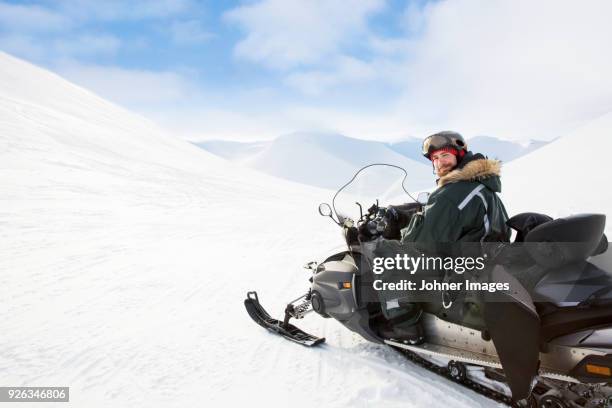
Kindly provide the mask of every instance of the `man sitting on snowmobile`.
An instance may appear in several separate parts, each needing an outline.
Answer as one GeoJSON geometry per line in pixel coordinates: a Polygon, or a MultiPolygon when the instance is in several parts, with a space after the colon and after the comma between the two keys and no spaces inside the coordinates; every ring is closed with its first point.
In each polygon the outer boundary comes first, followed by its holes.
{"type": "Polygon", "coordinates": [[[436,249],[432,244],[439,243],[500,241],[509,241],[510,231],[506,224],[508,217],[504,206],[496,193],[501,192],[500,170],[501,162],[488,159],[481,154],[467,151],[467,144],[459,132],[443,131],[430,136],[424,140],[422,152],[431,162],[438,178],[436,182],[438,187],[430,196],[423,212],[415,214],[406,228],[402,230],[402,242],[416,242],[425,249],[436,249]]]}
{"type": "MultiPolygon", "coordinates": [[[[490,160],[481,154],[468,151],[466,142],[458,132],[444,131],[429,136],[424,140],[422,152],[432,163],[437,179],[437,188],[429,197],[423,211],[412,215],[408,226],[401,230],[401,243],[428,255],[443,257],[453,255],[453,243],[464,242],[508,242],[510,237],[510,230],[506,224],[508,217],[505,207],[497,195],[501,190],[500,171],[501,163],[496,160],[490,160]]],[[[405,297],[398,299],[387,299],[397,295],[380,292],[381,300],[383,304],[383,312],[392,324],[390,328],[391,332],[385,335],[403,338],[415,343],[422,342],[422,331],[419,321],[421,310],[418,304],[411,302],[405,297]]],[[[389,251],[398,248],[391,243],[383,243],[377,248],[381,251],[389,251]]],[[[461,253],[465,256],[473,254],[461,253]]]]}

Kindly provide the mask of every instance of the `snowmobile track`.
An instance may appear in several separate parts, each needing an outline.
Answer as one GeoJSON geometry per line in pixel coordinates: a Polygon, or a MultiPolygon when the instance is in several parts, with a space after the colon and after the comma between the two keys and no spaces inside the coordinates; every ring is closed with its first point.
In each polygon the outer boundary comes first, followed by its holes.
{"type": "MultiPolygon", "coordinates": [[[[523,407],[522,405],[518,405],[510,397],[506,395],[486,387],[478,383],[467,378],[460,380],[454,378],[446,367],[437,365],[421,357],[417,353],[401,348],[391,346],[396,350],[397,350],[413,363],[439,375],[440,375],[473,391],[497,402],[503,403],[512,407],[523,407]]],[[[535,401],[534,401],[532,406],[536,406],[535,401]]],[[[525,408],[529,408],[529,406],[524,406],[525,408]]]]}

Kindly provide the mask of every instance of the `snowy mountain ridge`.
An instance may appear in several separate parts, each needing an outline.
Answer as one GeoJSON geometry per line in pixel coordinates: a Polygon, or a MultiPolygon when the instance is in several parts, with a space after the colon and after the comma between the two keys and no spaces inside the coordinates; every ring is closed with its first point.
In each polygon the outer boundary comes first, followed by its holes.
{"type": "Polygon", "coordinates": [[[196,143],[202,148],[229,160],[271,175],[322,188],[335,189],[347,182],[359,168],[372,163],[387,163],[397,165],[406,169],[409,175],[408,187],[414,191],[432,188],[433,178],[430,164],[415,161],[398,153],[383,143],[360,140],[333,133],[297,132],[281,136],[270,142],[241,143],[218,141],[196,143]]]}
{"type": "MultiPolygon", "coordinates": [[[[359,168],[370,163],[391,163],[405,168],[410,173],[410,186],[413,191],[432,188],[433,182],[431,163],[421,155],[421,139],[411,139],[400,142],[390,143],[363,140],[332,133],[310,132],[296,132],[281,136],[271,141],[247,142],[237,142],[218,140],[198,142],[194,144],[220,157],[275,176],[314,186],[333,189],[343,184],[359,168]]],[[[467,141],[470,150],[507,162],[529,153],[546,144],[546,142],[532,141],[526,144],[501,140],[492,137],[478,136],[467,141]]]]}

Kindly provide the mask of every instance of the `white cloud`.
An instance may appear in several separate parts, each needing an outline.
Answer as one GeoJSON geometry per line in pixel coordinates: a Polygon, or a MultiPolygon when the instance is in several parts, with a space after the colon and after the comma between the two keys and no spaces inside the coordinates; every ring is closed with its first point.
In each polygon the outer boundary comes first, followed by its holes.
{"type": "Polygon", "coordinates": [[[397,107],[428,131],[444,128],[455,128],[469,134],[492,134],[512,138],[551,138],[565,133],[581,123],[612,109],[612,80],[608,73],[612,71],[612,55],[607,51],[612,33],[612,26],[606,23],[608,15],[612,15],[612,2],[596,1],[579,3],[550,1],[475,1],[459,0],[432,4],[427,11],[422,36],[412,43],[402,68],[404,98],[397,107]]]}
{"type": "Polygon", "coordinates": [[[70,41],[62,39],[56,40],[50,45],[54,50],[53,55],[57,57],[86,56],[84,55],[104,55],[113,54],[117,52],[121,45],[121,41],[117,37],[106,34],[86,34],[77,36],[71,36],[70,41]]]}
{"type": "MultiPolygon", "coordinates": [[[[355,10],[343,3],[339,9],[351,16],[344,18],[314,2],[305,2],[295,9],[290,1],[285,7],[270,0],[234,10],[228,17],[247,28],[247,36],[236,48],[238,55],[263,64],[284,68],[284,83],[311,97],[323,98],[327,95],[358,95],[371,86],[393,86],[402,96],[387,115],[398,127],[395,133],[401,132],[423,134],[441,129],[456,129],[468,135],[490,134],[513,139],[542,138],[548,139],[564,134],[584,122],[612,110],[612,56],[609,50],[612,27],[607,20],[612,13],[612,2],[603,0],[578,3],[547,0],[535,2],[524,0],[455,0],[431,3],[423,7],[409,6],[400,18],[404,25],[404,35],[392,38],[373,35],[368,29],[366,18],[378,5],[355,10]],[[346,40],[359,41],[365,38],[371,54],[367,61],[345,53],[341,45],[346,40]]],[[[360,123],[364,106],[339,106],[338,110],[360,123]]],[[[320,116],[321,123],[331,121],[319,109],[310,113],[320,116]]],[[[349,128],[346,121],[337,120],[339,128],[349,128]]],[[[371,100],[373,108],[381,101],[371,100]]]]}
{"type": "MultiPolygon", "coordinates": [[[[195,104],[186,108],[172,108],[147,112],[148,116],[177,135],[193,141],[212,139],[222,139],[240,141],[265,140],[274,138],[280,135],[300,130],[339,133],[359,138],[384,141],[404,138],[409,135],[414,127],[405,117],[392,113],[382,112],[357,111],[353,109],[318,107],[301,104],[284,104],[280,102],[266,105],[266,110],[259,107],[245,105],[239,108],[220,108],[212,101],[210,104],[195,104]]],[[[241,95],[231,96],[239,99],[241,95]]]]}
{"type": "Polygon", "coordinates": [[[102,34],[90,34],[51,37],[44,41],[36,36],[20,34],[16,34],[0,35],[0,49],[13,55],[41,64],[45,65],[50,61],[86,56],[94,56],[111,55],[115,54],[122,45],[120,40],[112,35],[102,34]]]}
{"type": "MultiPolygon", "coordinates": [[[[512,0],[455,0],[430,3],[420,7],[411,2],[397,19],[404,25],[401,35],[393,37],[376,36],[368,27],[367,17],[381,8],[381,3],[309,2],[266,0],[235,9],[226,15],[228,20],[239,24],[246,29],[246,36],[235,48],[237,56],[271,67],[283,69],[283,82],[309,97],[324,98],[331,95],[357,95],[376,85],[394,87],[402,96],[387,116],[399,126],[411,126],[403,132],[423,134],[440,129],[454,128],[468,135],[490,134],[513,139],[544,138],[549,139],[566,133],[576,126],[612,109],[612,54],[608,51],[612,28],[608,21],[612,11],[612,2],[605,0],[575,2],[512,0]],[[351,55],[344,46],[350,42],[366,45],[370,54],[366,62],[361,55],[351,55]]],[[[339,110],[359,121],[364,107],[338,106],[339,110]]],[[[330,123],[320,110],[316,110],[321,122],[330,123]]],[[[380,103],[372,100],[373,107],[380,103]]]]}
{"type": "Polygon", "coordinates": [[[366,18],[384,6],[383,0],[312,0],[308,1],[294,0],[264,0],[259,2],[239,7],[228,12],[225,16],[228,21],[241,25],[247,32],[246,37],[236,45],[235,52],[238,57],[257,62],[269,67],[285,69],[301,65],[321,62],[330,56],[334,56],[346,45],[351,45],[367,32],[366,18]]]}
{"type": "Polygon", "coordinates": [[[0,2],[0,31],[17,31],[21,33],[64,31],[71,26],[71,21],[62,14],[47,8],[35,5],[23,5],[0,2]]]}
{"type": "Polygon", "coordinates": [[[412,41],[407,38],[387,38],[371,35],[367,41],[367,45],[374,54],[380,56],[398,56],[405,55],[409,51],[412,41]]]}
{"type": "MultiPolygon", "coordinates": [[[[336,0],[266,0],[250,2],[225,14],[225,19],[244,28],[246,34],[233,50],[238,57],[273,68],[270,80],[280,86],[262,100],[253,98],[246,104],[244,95],[251,90],[247,77],[239,88],[220,85],[225,95],[212,97],[189,81],[185,72],[155,72],[76,64],[61,67],[60,73],[114,101],[163,120],[185,133],[205,137],[264,138],[295,130],[321,129],[339,131],[356,137],[393,138],[407,134],[422,135],[441,129],[455,129],[469,136],[489,134],[510,139],[549,138],[567,133],[575,126],[612,109],[612,54],[608,51],[612,28],[607,19],[612,13],[612,1],[575,2],[511,0],[451,0],[431,3],[423,7],[411,5],[393,18],[405,25],[392,37],[375,34],[367,19],[385,7],[381,0],[347,2],[336,0]]],[[[93,20],[163,18],[164,9],[172,22],[184,17],[195,6],[189,1],[134,2],[134,10],[121,14],[127,3],[82,1],[60,3],[67,7],[75,3],[75,10],[64,15],[71,36],[61,31],[52,14],[40,13],[41,30],[6,32],[0,39],[0,47],[14,54],[40,60],[53,54],[65,57],[88,56],[89,49],[110,55],[123,46],[117,37],[78,33],[78,18],[93,20]],[[41,42],[41,33],[49,35],[41,42]]],[[[206,41],[210,34],[197,21],[197,16],[189,15],[188,19],[166,26],[176,42],[206,41]]],[[[17,22],[24,9],[11,8],[17,22]]],[[[35,6],[26,10],[50,10],[35,6]]],[[[0,23],[8,18],[0,14],[0,23]]],[[[18,30],[15,23],[9,29],[18,30]]]]}
{"type": "Polygon", "coordinates": [[[44,1],[45,5],[27,4],[14,4],[0,1],[0,31],[25,34],[26,33],[63,32],[91,21],[112,21],[158,19],[163,19],[201,8],[192,0],[133,0],[128,2],[121,0],[50,0],[44,1]]]}
{"type": "Polygon", "coordinates": [[[201,106],[183,109],[166,109],[162,111],[150,112],[149,117],[153,118],[157,123],[166,128],[174,134],[191,141],[198,141],[210,139],[218,139],[242,141],[271,139],[279,135],[293,131],[295,127],[295,122],[285,117],[281,111],[255,112],[244,110],[223,109],[215,107],[201,106]]]}
{"type": "Polygon", "coordinates": [[[334,87],[348,84],[355,82],[376,81],[381,80],[381,68],[374,65],[349,56],[339,56],[334,58],[330,68],[324,70],[312,69],[314,70],[295,71],[287,75],[285,79],[286,84],[299,90],[303,93],[309,95],[320,95],[334,87]]]}
{"type": "Polygon", "coordinates": [[[137,20],[165,18],[185,12],[192,9],[197,9],[197,4],[192,0],[134,0],[130,1],[118,0],[107,0],[103,1],[95,0],[55,0],[51,2],[64,14],[70,16],[81,22],[90,20],[109,21],[137,20]]]}
{"type": "Polygon", "coordinates": [[[161,106],[169,106],[190,97],[194,87],[189,81],[179,74],[174,72],[160,72],[143,70],[127,69],[112,66],[86,65],[74,62],[63,62],[57,66],[56,71],[61,75],[71,81],[93,91],[97,94],[118,104],[141,112],[161,106]]]}
{"type": "Polygon", "coordinates": [[[170,24],[169,29],[172,39],[175,43],[181,45],[200,44],[206,42],[212,38],[215,35],[205,30],[201,23],[197,20],[189,20],[185,21],[176,21],[170,24]]]}
{"type": "Polygon", "coordinates": [[[48,51],[46,47],[38,41],[36,41],[31,35],[14,34],[0,35],[0,49],[12,55],[31,61],[41,61],[48,51]]]}

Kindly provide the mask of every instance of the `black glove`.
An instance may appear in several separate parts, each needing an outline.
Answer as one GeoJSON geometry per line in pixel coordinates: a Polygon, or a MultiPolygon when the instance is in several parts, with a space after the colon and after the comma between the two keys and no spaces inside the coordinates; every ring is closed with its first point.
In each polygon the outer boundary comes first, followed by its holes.
{"type": "Polygon", "coordinates": [[[372,221],[367,221],[362,223],[361,223],[358,228],[358,238],[360,242],[365,242],[370,241],[373,237],[373,236],[370,230],[370,226],[368,224],[372,221]]]}
{"type": "Polygon", "coordinates": [[[409,225],[411,219],[414,214],[422,210],[422,205],[419,203],[409,203],[403,205],[387,207],[386,216],[387,224],[384,232],[383,237],[387,239],[401,239],[401,230],[409,225]]]}

